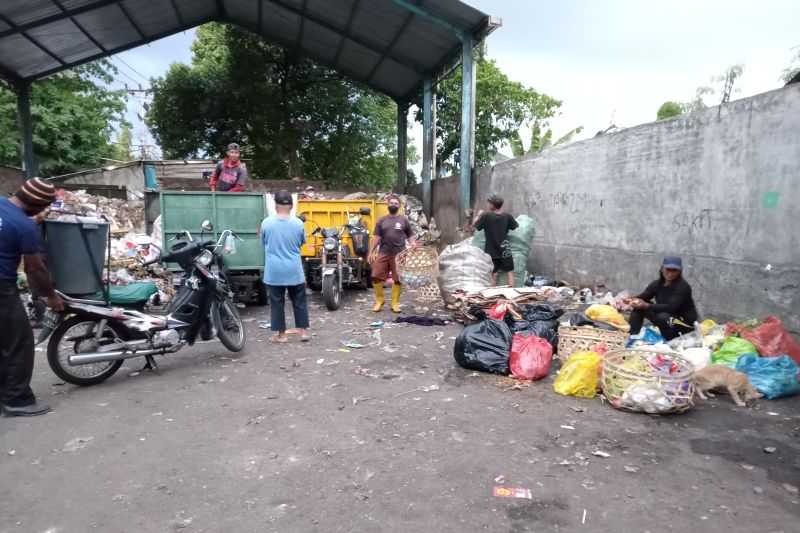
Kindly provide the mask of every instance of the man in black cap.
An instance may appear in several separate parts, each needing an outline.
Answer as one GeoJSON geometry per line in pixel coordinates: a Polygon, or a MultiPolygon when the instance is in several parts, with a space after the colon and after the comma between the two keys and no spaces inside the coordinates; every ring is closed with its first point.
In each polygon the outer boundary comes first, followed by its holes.
{"type": "Polygon", "coordinates": [[[209,187],[212,192],[245,192],[247,187],[248,173],[246,166],[240,159],[240,149],[238,144],[234,143],[230,143],[227,148],[226,156],[222,161],[218,162],[209,180],[209,187]]]}
{"type": "Polygon", "coordinates": [[[663,261],[658,280],[652,282],[642,293],[628,301],[633,308],[630,318],[630,334],[635,336],[639,334],[645,318],[658,328],[662,336],[668,341],[687,333],[693,331],[695,322],[700,320],[693,297],[691,285],[683,278],[683,270],[682,259],[676,256],[666,256],[663,261]]]}
{"type": "Polygon", "coordinates": [[[507,273],[508,283],[512,288],[515,284],[514,271],[514,262],[508,238],[508,232],[517,229],[518,225],[513,216],[502,211],[504,199],[493,193],[487,201],[488,212],[479,211],[476,217],[476,221],[474,226],[476,230],[485,230],[485,246],[484,251],[491,256],[494,266],[492,274],[493,286],[497,285],[498,272],[507,273]]]}
{"type": "Polygon", "coordinates": [[[43,414],[49,411],[48,407],[37,402],[30,385],[34,363],[34,342],[33,333],[17,288],[17,271],[21,258],[24,264],[29,283],[40,294],[44,295],[49,306],[56,311],[63,311],[64,303],[54,290],[49,273],[41,256],[40,235],[35,223],[31,218],[45,210],[55,200],[55,187],[39,178],[33,178],[22,185],[11,199],[0,198],[0,323],[5,328],[0,337],[0,411],[6,416],[33,416],[43,414]]]}

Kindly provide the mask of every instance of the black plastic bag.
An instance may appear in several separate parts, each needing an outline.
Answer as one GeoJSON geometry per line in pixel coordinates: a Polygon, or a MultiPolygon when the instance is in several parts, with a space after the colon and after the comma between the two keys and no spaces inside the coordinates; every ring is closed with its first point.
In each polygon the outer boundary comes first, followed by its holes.
{"type": "Polygon", "coordinates": [[[521,310],[525,320],[523,321],[515,321],[510,325],[515,333],[521,333],[540,337],[548,341],[555,351],[557,349],[558,341],[558,318],[562,316],[564,311],[546,304],[524,305],[521,310]],[[527,326],[523,327],[523,322],[527,322],[527,326]]]}
{"type": "Polygon", "coordinates": [[[454,357],[457,363],[464,368],[474,370],[505,375],[509,375],[509,358],[512,340],[512,333],[508,326],[502,321],[488,319],[479,323],[467,326],[457,338],[454,347],[454,357]]]}
{"type": "Polygon", "coordinates": [[[555,308],[547,304],[538,304],[534,305],[524,305],[522,308],[522,313],[525,319],[530,322],[543,321],[552,321],[556,320],[564,314],[563,310],[559,308],[555,308]]]}
{"type": "Polygon", "coordinates": [[[570,326],[590,326],[609,331],[619,331],[619,328],[605,322],[595,321],[589,318],[583,313],[576,312],[571,314],[569,317],[569,322],[570,326]]]}

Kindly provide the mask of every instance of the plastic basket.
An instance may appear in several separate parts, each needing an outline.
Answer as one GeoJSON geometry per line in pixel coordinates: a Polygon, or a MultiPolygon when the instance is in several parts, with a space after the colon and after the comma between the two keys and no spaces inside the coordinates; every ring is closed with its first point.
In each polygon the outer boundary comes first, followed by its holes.
{"type": "Polygon", "coordinates": [[[559,359],[562,363],[567,360],[572,353],[583,351],[591,351],[599,344],[604,344],[609,351],[619,350],[624,348],[628,337],[627,333],[620,331],[613,331],[605,330],[588,326],[561,326],[558,331],[559,337],[557,354],[559,359]]]}
{"type": "Polygon", "coordinates": [[[694,367],[686,360],[678,355],[638,350],[618,350],[607,354],[603,357],[601,380],[604,395],[614,408],[637,412],[646,412],[652,414],[681,413],[693,407],[695,390],[693,381],[694,367]]]}

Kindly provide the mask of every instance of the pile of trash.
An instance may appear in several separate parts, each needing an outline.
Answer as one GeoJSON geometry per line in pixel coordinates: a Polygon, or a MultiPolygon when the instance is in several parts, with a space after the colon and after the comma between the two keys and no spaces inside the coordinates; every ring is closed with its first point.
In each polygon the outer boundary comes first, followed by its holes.
{"type": "Polygon", "coordinates": [[[59,189],[57,199],[53,204],[47,217],[48,220],[67,222],[79,222],[78,216],[98,219],[109,222],[111,234],[125,234],[131,232],[144,233],[145,225],[144,204],[143,200],[127,200],[91,195],[84,190],[70,191],[59,189]]]}
{"type": "Polygon", "coordinates": [[[417,240],[423,243],[435,243],[439,241],[441,237],[441,232],[438,228],[435,220],[433,217],[429,220],[424,213],[422,202],[413,196],[407,195],[401,195],[400,198],[405,215],[409,220],[413,232],[417,240]]]}

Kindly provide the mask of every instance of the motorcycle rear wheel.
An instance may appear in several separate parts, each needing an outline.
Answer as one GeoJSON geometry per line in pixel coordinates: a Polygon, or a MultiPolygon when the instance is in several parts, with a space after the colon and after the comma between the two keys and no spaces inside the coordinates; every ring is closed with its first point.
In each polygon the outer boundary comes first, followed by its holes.
{"type": "Polygon", "coordinates": [[[246,343],[246,330],[237,308],[230,299],[226,299],[212,306],[212,317],[217,333],[218,338],[227,349],[232,352],[238,352],[242,350],[246,343]]]}
{"type": "MultiPolygon", "coordinates": [[[[97,324],[101,321],[97,319],[78,316],[73,316],[58,326],[53,332],[48,343],[47,352],[49,366],[57,376],[66,382],[81,386],[89,386],[101,383],[115,374],[123,364],[123,360],[74,366],[69,364],[68,357],[91,350],[90,344],[96,342],[91,339],[76,339],[87,334],[91,331],[94,332],[97,324]],[[81,343],[88,343],[82,350],[81,343]]],[[[111,323],[107,323],[100,341],[113,341],[114,330],[111,323]]]]}

